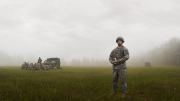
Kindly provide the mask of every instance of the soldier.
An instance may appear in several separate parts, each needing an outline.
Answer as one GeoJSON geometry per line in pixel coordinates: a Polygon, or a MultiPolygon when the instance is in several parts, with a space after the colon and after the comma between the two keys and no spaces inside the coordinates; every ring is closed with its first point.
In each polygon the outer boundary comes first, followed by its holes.
{"type": "Polygon", "coordinates": [[[39,69],[43,69],[42,61],[41,57],[39,57],[37,65],[39,69]]]}
{"type": "Polygon", "coordinates": [[[38,63],[40,63],[41,65],[42,61],[41,56],[40,58],[39,56],[38,63]]]}
{"type": "Polygon", "coordinates": [[[113,66],[113,90],[115,95],[117,92],[118,86],[118,82],[119,78],[121,82],[122,96],[124,97],[126,93],[127,85],[126,81],[127,71],[126,62],[129,58],[129,54],[128,50],[124,45],[123,47],[124,39],[122,37],[119,37],[116,39],[116,43],[119,45],[110,53],[109,60],[110,62],[113,66]]]}

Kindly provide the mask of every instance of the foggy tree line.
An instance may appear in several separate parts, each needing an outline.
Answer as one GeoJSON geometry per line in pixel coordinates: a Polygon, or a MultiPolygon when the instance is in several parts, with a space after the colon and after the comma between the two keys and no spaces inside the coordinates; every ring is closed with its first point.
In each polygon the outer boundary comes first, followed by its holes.
{"type": "Polygon", "coordinates": [[[108,60],[99,59],[89,58],[85,58],[81,59],[73,59],[67,64],[74,66],[106,66],[110,65],[108,61],[108,60]]]}
{"type": "Polygon", "coordinates": [[[179,66],[180,64],[180,39],[174,38],[170,40],[167,43],[163,44],[157,48],[156,48],[149,52],[148,53],[146,56],[146,60],[150,62],[155,65],[170,65],[179,66]]]}
{"type": "MultiPolygon", "coordinates": [[[[171,39],[167,42],[152,50],[142,55],[136,56],[132,56],[128,62],[128,65],[135,66],[144,66],[145,63],[148,62],[155,66],[159,65],[162,66],[172,66],[172,65],[176,66],[180,66],[180,39],[174,38],[172,39],[171,39]]],[[[89,58],[77,59],[73,59],[69,61],[64,60],[66,59],[61,58],[61,61],[62,65],[79,66],[109,66],[111,65],[108,60],[108,58],[106,59],[101,59],[89,58]]],[[[24,60],[23,57],[17,56],[11,56],[5,53],[1,52],[0,53],[0,65],[20,65],[23,61],[24,60]]],[[[32,60],[31,58],[30,60],[32,60]]]]}

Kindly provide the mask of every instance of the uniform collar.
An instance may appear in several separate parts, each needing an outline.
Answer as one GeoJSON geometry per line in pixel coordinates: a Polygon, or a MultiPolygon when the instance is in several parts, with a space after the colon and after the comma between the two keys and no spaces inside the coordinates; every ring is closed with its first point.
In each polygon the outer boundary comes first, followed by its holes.
{"type": "Polygon", "coordinates": [[[117,48],[123,48],[125,46],[122,45],[121,47],[117,46],[117,48]]]}

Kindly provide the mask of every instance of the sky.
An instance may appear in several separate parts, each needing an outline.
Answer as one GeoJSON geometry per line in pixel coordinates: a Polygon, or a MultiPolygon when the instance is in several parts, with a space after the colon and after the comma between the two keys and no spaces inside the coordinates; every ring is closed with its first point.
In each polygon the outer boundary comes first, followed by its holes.
{"type": "Polygon", "coordinates": [[[10,56],[21,56],[25,58],[29,58],[32,57],[37,58],[40,56],[45,58],[48,57],[58,57],[62,58],[66,60],[75,59],[89,58],[102,59],[108,59],[110,53],[112,49],[116,47],[115,39],[119,36],[124,37],[125,41],[124,45],[129,49],[130,55],[132,57],[134,57],[150,50],[166,42],[172,38],[180,38],[180,0],[0,0],[0,47],[1,45],[0,52],[7,54],[10,56]]]}

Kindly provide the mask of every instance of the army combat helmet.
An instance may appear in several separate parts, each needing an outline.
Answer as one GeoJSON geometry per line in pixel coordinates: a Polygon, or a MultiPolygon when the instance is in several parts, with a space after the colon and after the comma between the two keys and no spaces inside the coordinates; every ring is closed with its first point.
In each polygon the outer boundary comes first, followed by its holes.
{"type": "Polygon", "coordinates": [[[116,42],[116,44],[119,40],[123,42],[124,43],[125,42],[123,37],[117,37],[116,42]]]}

